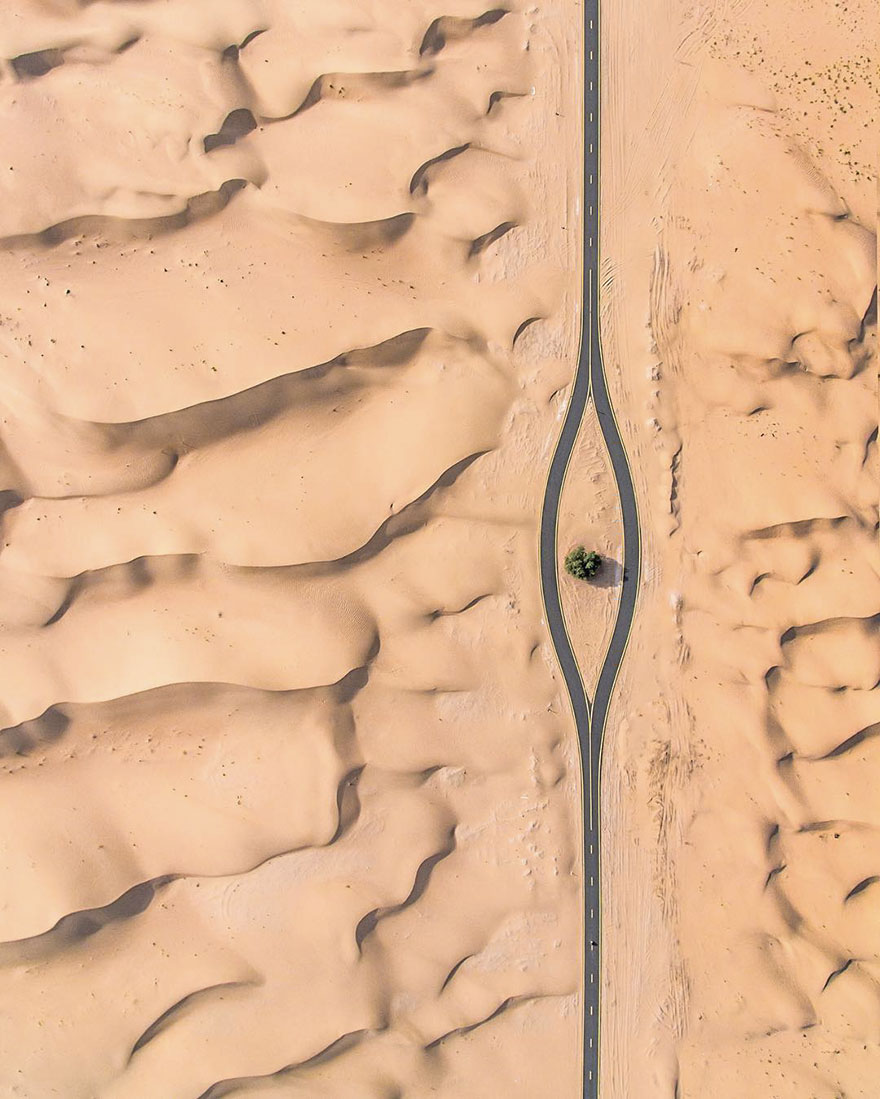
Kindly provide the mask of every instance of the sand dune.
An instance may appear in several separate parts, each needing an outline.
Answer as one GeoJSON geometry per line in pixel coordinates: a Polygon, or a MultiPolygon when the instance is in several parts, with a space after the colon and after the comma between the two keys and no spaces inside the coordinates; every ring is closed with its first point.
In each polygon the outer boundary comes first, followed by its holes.
{"type": "Polygon", "coordinates": [[[559,1095],[577,1089],[580,962],[578,780],[573,734],[542,622],[536,530],[545,471],[574,362],[577,227],[576,80],[569,11],[485,9],[466,3],[341,3],[28,0],[0,13],[0,114],[9,137],[0,215],[1,349],[0,727],[0,1001],[0,1092],[31,1097],[290,1095],[559,1095]]]}
{"type": "Polygon", "coordinates": [[[700,9],[660,1],[646,7],[617,3],[606,25],[611,125],[605,246],[611,279],[605,321],[642,504],[646,578],[629,667],[623,673],[616,738],[607,765],[609,879],[619,889],[609,906],[607,1061],[613,1096],[870,1096],[876,1076],[877,936],[867,917],[876,866],[875,813],[878,658],[876,220],[871,113],[876,45],[866,5],[708,4],[700,9]],[[641,86],[628,101],[623,94],[634,79],[636,54],[641,86]]]}
{"type": "MultiPolygon", "coordinates": [[[[340,364],[266,383],[253,391],[132,425],[70,425],[69,446],[90,435],[101,447],[83,472],[82,483],[88,490],[92,466],[119,469],[118,485],[103,490],[99,499],[69,493],[71,476],[64,467],[67,492],[55,503],[31,497],[6,515],[6,542],[0,561],[65,577],[125,561],[138,554],[207,553],[231,564],[268,566],[340,559],[365,545],[389,517],[402,512],[465,462],[497,445],[509,401],[512,379],[462,342],[433,339],[403,367],[383,365],[384,347],[347,358],[340,364]],[[43,532],[62,522],[72,538],[68,546],[47,545],[43,532]],[[327,424],[318,443],[308,428],[317,420],[327,424]],[[126,492],[131,475],[150,482],[126,492]],[[122,454],[110,441],[122,440],[122,454]],[[374,448],[377,435],[388,441],[374,448]],[[111,462],[100,461],[109,450],[111,462]]],[[[426,333],[417,333],[413,343],[421,344],[426,333]]]]}

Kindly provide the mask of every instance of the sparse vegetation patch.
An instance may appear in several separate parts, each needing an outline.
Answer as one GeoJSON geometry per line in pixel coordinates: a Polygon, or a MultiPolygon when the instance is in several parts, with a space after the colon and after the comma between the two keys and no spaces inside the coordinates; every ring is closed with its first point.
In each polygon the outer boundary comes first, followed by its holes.
{"type": "Polygon", "coordinates": [[[595,550],[587,551],[584,546],[579,546],[569,551],[564,560],[565,571],[579,580],[588,580],[594,578],[601,568],[602,558],[595,550]]]}

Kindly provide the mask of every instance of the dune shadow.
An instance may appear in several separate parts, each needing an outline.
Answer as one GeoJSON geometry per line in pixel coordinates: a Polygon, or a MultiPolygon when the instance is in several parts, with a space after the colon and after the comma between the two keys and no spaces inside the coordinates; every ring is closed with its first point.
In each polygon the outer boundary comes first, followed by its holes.
{"type": "Polygon", "coordinates": [[[54,69],[64,64],[64,55],[62,50],[54,48],[22,54],[11,59],[10,64],[18,80],[36,79],[47,74],[54,69]]]}

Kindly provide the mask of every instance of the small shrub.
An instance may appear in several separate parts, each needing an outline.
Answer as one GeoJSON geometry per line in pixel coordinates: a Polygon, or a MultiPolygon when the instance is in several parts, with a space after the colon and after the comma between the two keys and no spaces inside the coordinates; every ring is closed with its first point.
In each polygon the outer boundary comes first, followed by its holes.
{"type": "Polygon", "coordinates": [[[564,560],[565,570],[571,575],[580,580],[589,580],[596,576],[602,564],[602,558],[596,551],[586,551],[582,545],[568,552],[564,560]]]}

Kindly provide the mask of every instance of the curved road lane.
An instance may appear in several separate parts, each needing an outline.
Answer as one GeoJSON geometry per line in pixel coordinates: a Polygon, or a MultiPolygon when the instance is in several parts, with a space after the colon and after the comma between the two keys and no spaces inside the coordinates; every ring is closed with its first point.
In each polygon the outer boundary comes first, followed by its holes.
{"type": "Polygon", "coordinates": [[[540,546],[542,588],[547,622],[571,702],[578,733],[582,774],[584,829],[584,1070],[583,1095],[587,1099],[597,1099],[599,1092],[600,975],[601,935],[599,816],[600,765],[607,712],[632,623],[640,573],[640,543],[638,513],[630,469],[608,392],[600,342],[598,301],[599,283],[599,0],[586,0],[584,19],[584,133],[582,309],[578,363],[566,414],[550,467],[542,512],[540,546]],[[572,450],[589,400],[594,403],[618,488],[623,526],[623,569],[617,615],[592,702],[587,695],[565,624],[558,588],[558,570],[565,547],[558,546],[557,529],[560,498],[572,450]]]}

